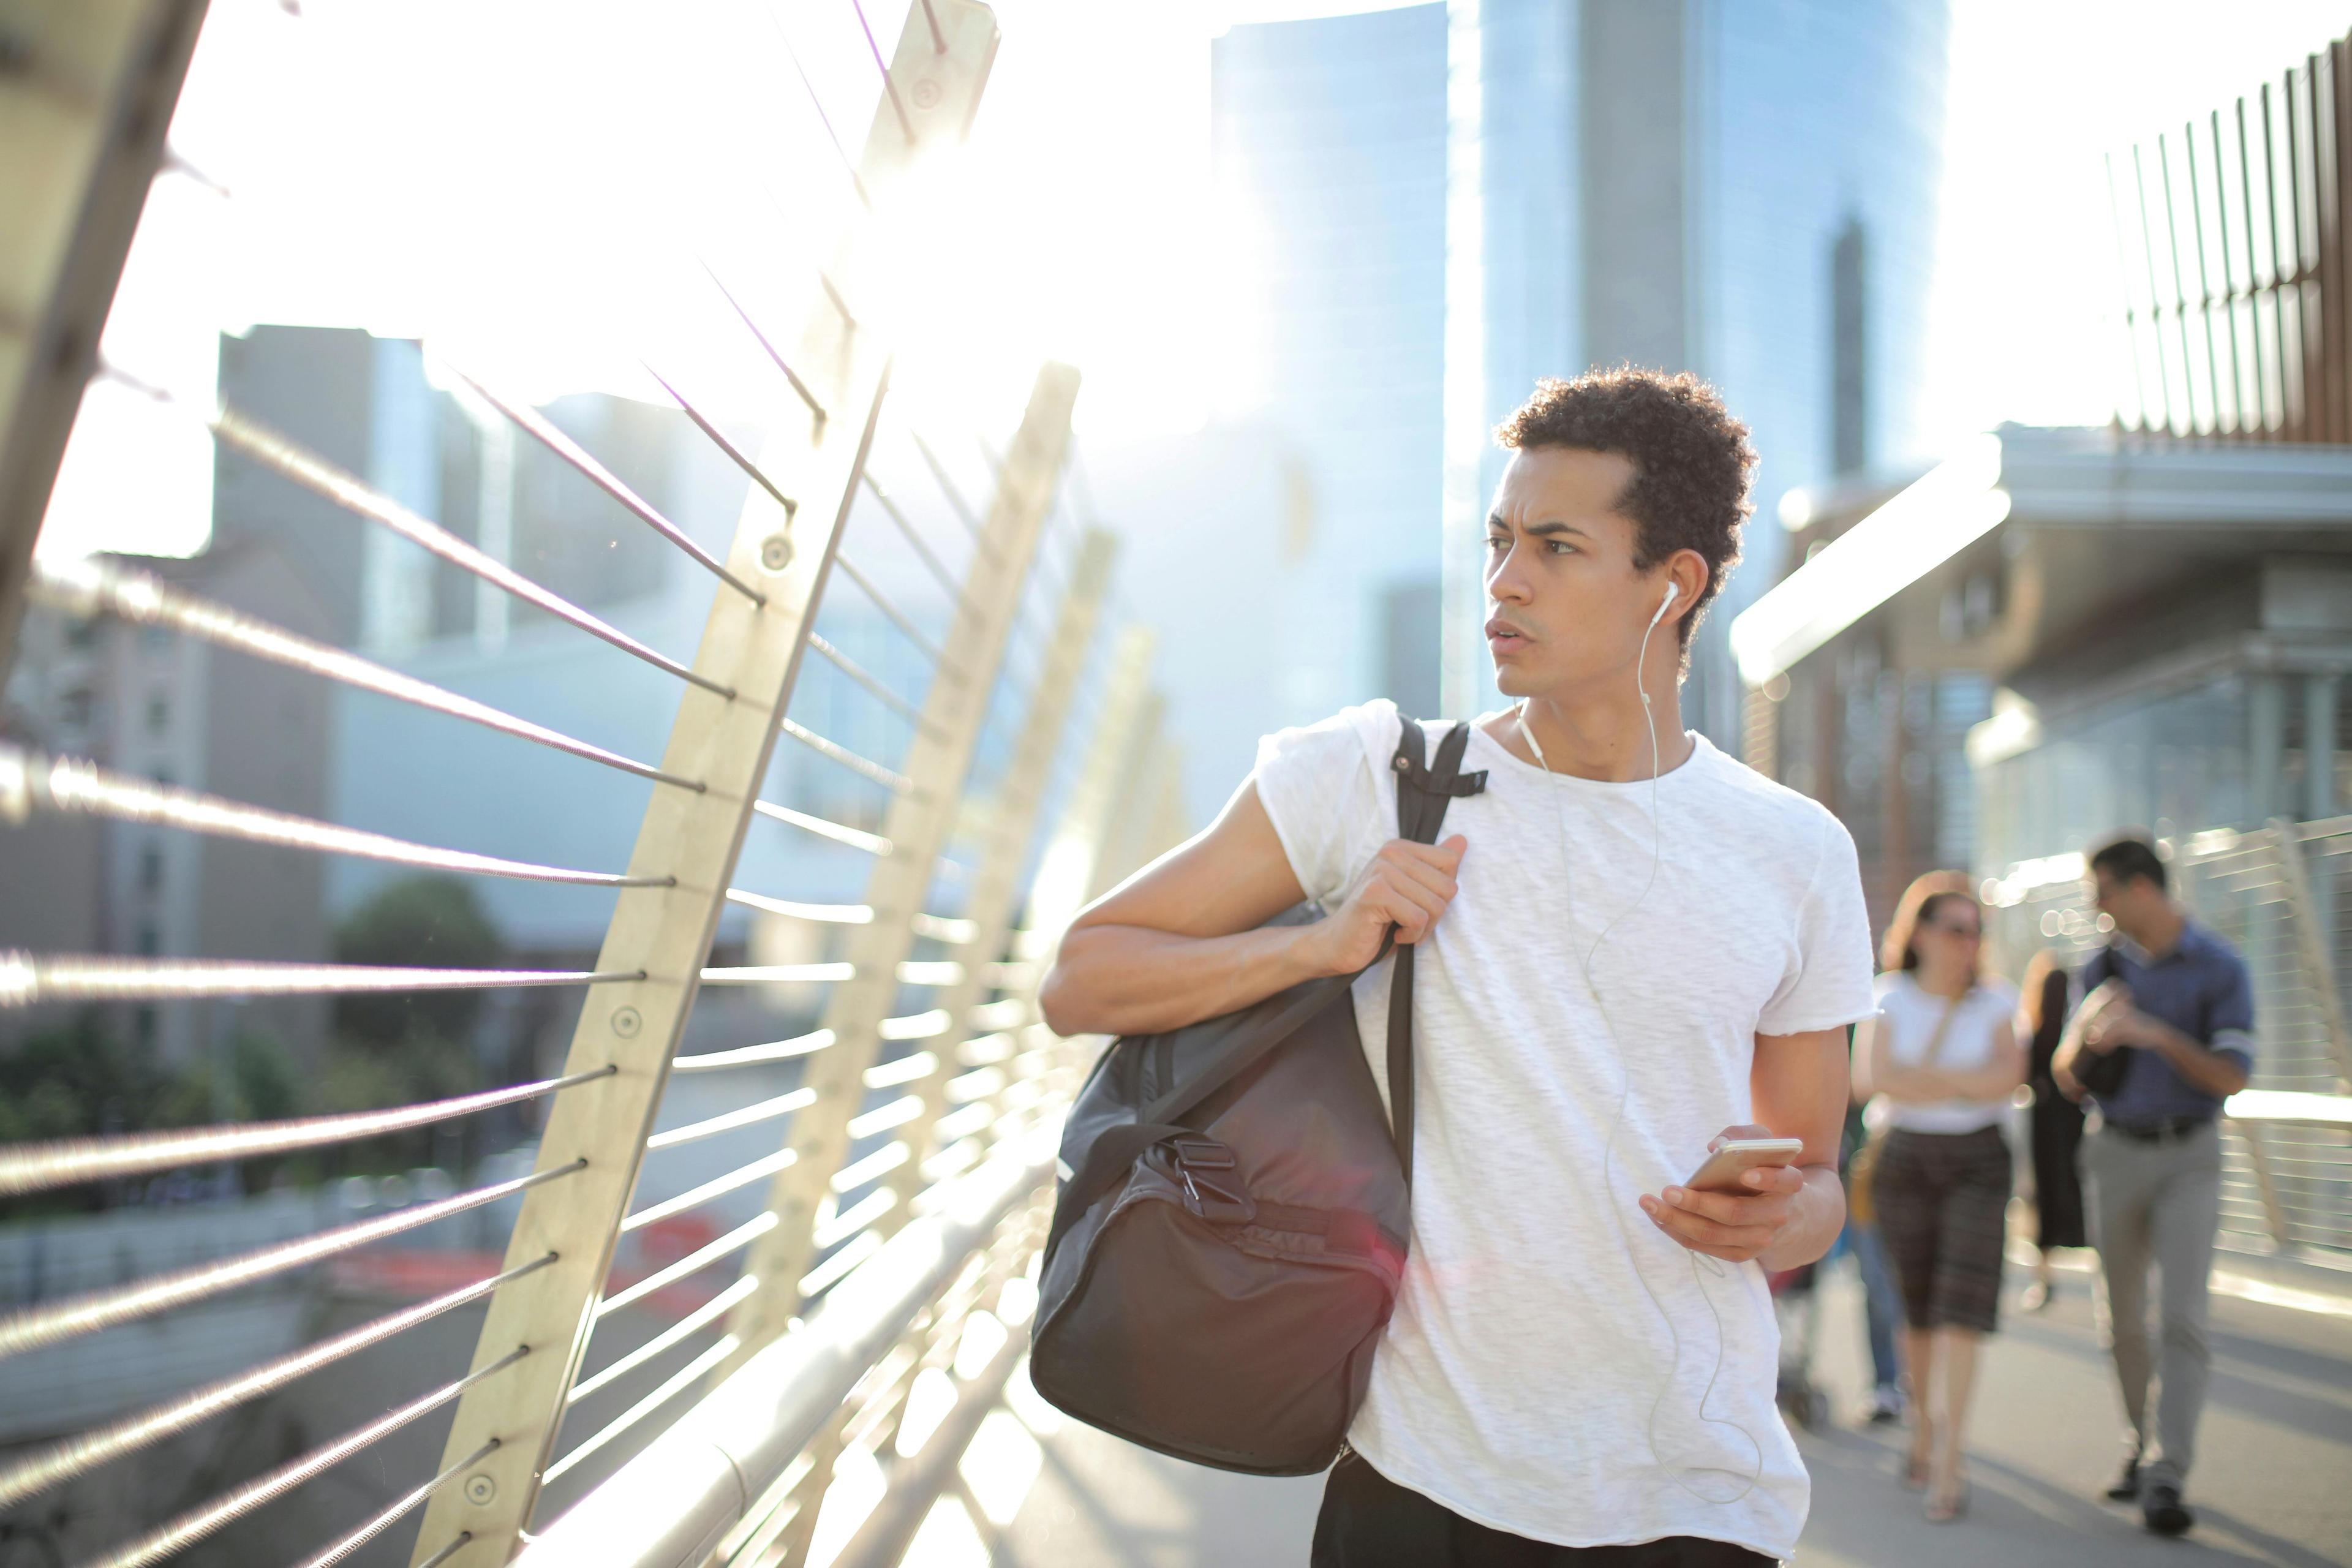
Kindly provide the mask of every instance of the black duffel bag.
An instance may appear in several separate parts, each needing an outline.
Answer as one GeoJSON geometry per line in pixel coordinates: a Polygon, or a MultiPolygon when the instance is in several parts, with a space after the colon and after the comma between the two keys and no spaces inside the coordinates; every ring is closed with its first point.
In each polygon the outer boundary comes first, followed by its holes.
{"type": "MultiPolygon", "coordinates": [[[[1411,1020],[1413,947],[1395,951],[1386,1058],[1395,1119],[1393,1134],[1364,1055],[1347,974],[1303,984],[1236,1012],[1162,1034],[1120,1037],[1102,1054],[1070,1111],[1061,1148],[1063,1179],[1045,1252],[1030,1373],[1040,1394],[1077,1419],[1143,1446],[1206,1466],[1266,1475],[1316,1474],[1335,1460],[1367,1386],[1372,1355],[1399,1289],[1409,1233],[1412,1097],[1411,1020]]],[[[1427,768],[1422,730],[1406,719],[1395,759],[1401,837],[1433,844],[1450,798],[1483,790],[1486,773],[1459,773],[1469,726],[1450,730],[1427,768]]],[[[1312,914],[1303,906],[1270,923],[1296,923],[1312,914]]]]}

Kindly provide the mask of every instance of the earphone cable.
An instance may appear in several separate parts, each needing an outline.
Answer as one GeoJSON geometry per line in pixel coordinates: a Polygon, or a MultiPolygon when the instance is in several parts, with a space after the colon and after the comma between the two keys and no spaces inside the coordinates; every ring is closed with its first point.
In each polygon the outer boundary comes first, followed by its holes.
{"type": "MultiPolygon", "coordinates": [[[[1660,1382],[1644,1429],[1645,1442],[1659,1468],[1685,1491],[1711,1506],[1728,1506],[1740,1500],[1760,1482],[1763,1458],[1760,1442],[1745,1426],[1706,1415],[1706,1408],[1721,1375],[1726,1337],[1721,1314],[1699,1274],[1699,1254],[1687,1252],[1695,1285],[1716,1326],[1716,1355],[1706,1385],[1698,1398],[1696,1414],[1701,1424],[1730,1427],[1747,1440],[1755,1457],[1755,1467],[1738,1491],[1727,1498],[1713,1498],[1692,1485],[1657,1452],[1655,1427],[1681,1358],[1682,1340],[1677,1326],[1639,1262],[1611,1179],[1614,1147],[1630,1100],[1633,1068],[1593,977],[1592,963],[1610,936],[1642,907],[1654,887],[1662,867],[1663,845],[1661,791],[1662,761],[1650,696],[1641,679],[1650,637],[1676,595],[1672,587],[1643,633],[1634,666],[1636,685],[1643,707],[1652,764],[1650,800],[1654,853],[1648,876],[1637,898],[1601,930],[1580,959],[1580,977],[1624,1072],[1620,1098],[1604,1148],[1601,1172],[1603,1187],[1629,1266],[1668,1333],[1673,1352],[1665,1375],[1660,1382]]],[[[1515,722],[1549,780],[1557,777],[1527,721],[1524,699],[1517,706],[1515,722]]],[[[1570,840],[1557,786],[1553,792],[1556,820],[1559,821],[1564,854],[1570,840]]],[[[1725,1272],[1719,1261],[1708,1259],[1718,1278],[1725,1272]]]]}

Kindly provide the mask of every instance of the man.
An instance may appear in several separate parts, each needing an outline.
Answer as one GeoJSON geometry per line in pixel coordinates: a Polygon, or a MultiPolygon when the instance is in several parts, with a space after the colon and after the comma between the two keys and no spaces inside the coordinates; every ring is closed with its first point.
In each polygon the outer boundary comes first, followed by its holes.
{"type": "Polygon", "coordinates": [[[2215,934],[2185,916],[2168,894],[2167,868],[2147,841],[2135,837],[2116,837],[2093,854],[2089,890],[2117,934],[2110,946],[2093,955],[2083,972],[2086,995],[2060,1042],[2052,1076],[2069,1097],[2084,1097],[2084,1079],[2108,1085],[2116,1064],[2092,1064],[2120,1050],[2127,1053],[2110,1086],[2090,1093],[2095,1114],[2079,1152],[2093,1240],[2101,1260],[2104,1331],[2117,1372],[2129,1432],[2123,1474],[2106,1495],[2114,1500],[2140,1500],[2147,1528],[2165,1536],[2183,1534],[2195,1521],[2182,1499],[2204,1395],[2210,1352],[2207,1336],[2207,1289],[2220,1205],[2221,1150],[2216,1121],[2225,1098],[2246,1087],[2252,1051],[2252,989],[2244,963],[2215,934]],[[2152,1259],[2161,1274],[2161,1368],[2153,1368],[2147,1325],[2147,1280],[2152,1259]],[[2160,1378],[2155,1458],[2147,1460],[2147,1390],[2152,1369],[2160,1378]]]}
{"type": "MultiPolygon", "coordinates": [[[[1062,1033],[1162,1031],[1235,1009],[1297,983],[1371,964],[1388,931],[1422,948],[1413,1003],[1417,1084],[1412,1241],[1401,1293],[1316,1529],[1317,1568],[1591,1563],[1699,1568],[1771,1562],[1792,1552],[1809,1505],[1808,1477],[1773,1404],[1776,1331],[1764,1274],[1820,1258],[1841,1230],[1844,1204],[1834,1165],[1847,1089],[1845,1026],[1872,1013],[1868,931],[1852,840],[1825,809],[1753,773],[1682,728],[1676,690],[1693,626],[1736,559],[1754,454],[1712,390],[1692,378],[1624,370],[1545,383],[1497,434],[1512,453],[1486,527],[1487,632],[1501,689],[1519,704],[1475,721],[1465,769],[1488,771],[1485,792],[1453,801],[1439,846],[1398,841],[1391,763],[1401,725],[1384,701],[1266,739],[1254,771],[1213,826],[1084,911],[1067,934],[1043,991],[1046,1017],[1062,1033]],[[1801,1138],[1793,1166],[1749,1173],[1738,1193],[1695,1193],[1681,1184],[1723,1135],[1801,1138]],[[1306,898],[1328,911],[1311,925],[1263,926],[1306,898]]],[[[1382,1079],[1389,965],[1378,964],[1354,988],[1373,1076],[1382,1079]]]]}

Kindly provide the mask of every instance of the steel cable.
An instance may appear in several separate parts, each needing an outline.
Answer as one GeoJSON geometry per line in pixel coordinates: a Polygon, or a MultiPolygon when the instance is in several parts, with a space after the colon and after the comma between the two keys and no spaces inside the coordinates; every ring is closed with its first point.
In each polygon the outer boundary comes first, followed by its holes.
{"type": "MultiPolygon", "coordinates": [[[[735,690],[654,649],[385,496],[268,427],[225,405],[205,423],[222,443],[364,519],[380,523],[451,563],[644,661],[732,701],[735,690]]],[[[170,395],[142,387],[167,402],[176,404],[170,395]]]]}
{"type": "Polygon", "coordinates": [[[527,1345],[518,1349],[465,1376],[397,1408],[360,1427],[89,1561],[82,1568],[147,1568],[271,1501],[384,1437],[457,1398],[467,1389],[511,1365],[530,1353],[527,1345]]]}
{"type": "Polygon", "coordinates": [[[57,1441],[0,1467],[0,1510],[202,1422],[237,1405],[267,1394],[460,1306],[475,1300],[556,1260],[551,1252],[538,1259],[417,1303],[91,1430],[57,1441]]]}
{"type": "Polygon", "coordinates": [[[707,966],[700,971],[700,980],[707,984],[824,984],[845,981],[855,977],[856,966],[848,963],[815,963],[800,964],[724,966],[707,966]]]}
{"type": "Polygon", "coordinates": [[[920,709],[891,689],[878,679],[856,664],[822,636],[811,631],[804,636],[807,646],[887,707],[918,729],[937,735],[939,727],[928,720],[920,709]]]}
{"type": "Polygon", "coordinates": [[[790,518],[797,512],[797,502],[785,495],[753,460],[738,447],[667,380],[647,364],[646,370],[668,394],[702,434],[753,481],[775,500],[790,518]]]}
{"type": "Polygon", "coordinates": [[[869,469],[861,469],[861,480],[944,591],[962,608],[966,602],[963,587],[952,575],[928,542],[923,540],[898,505],[883,489],[869,469]]]}
{"type": "Polygon", "coordinates": [[[106,613],[135,624],[165,626],[247,655],[466,721],[646,778],[700,792],[705,784],[578,740],[229,608],[167,586],[152,577],[94,560],[73,562],[35,562],[28,593],[35,600],[64,613],[84,616],[106,613]]]}
{"type": "Polygon", "coordinates": [[[638,877],[550,866],[429,846],[339,826],[113,773],[84,759],[48,756],[0,742],[0,818],[22,824],[34,809],[167,826],[249,842],[464,873],[574,885],[615,888],[675,886],[676,877],[638,877]]]}
{"type": "Polygon", "coordinates": [[[473,1452],[447,1467],[436,1476],[400,1497],[368,1521],[301,1564],[299,1568],[333,1568],[436,1493],[442,1487],[501,1447],[501,1440],[493,1436],[473,1452]]]}
{"type": "Polygon", "coordinates": [[[578,972],[452,969],[196,959],[152,959],[74,954],[45,956],[0,949],[0,1010],[52,1002],[100,1002],[275,994],[344,994],[404,990],[431,991],[536,987],[639,981],[646,978],[644,971],[578,972]]]}
{"type": "Polygon", "coordinates": [[[854,190],[861,205],[870,214],[873,209],[873,202],[855,163],[848,154],[825,111],[811,80],[781,22],[768,6],[754,0],[754,5],[768,20],[803,88],[811,106],[854,190]]]}
{"type": "Polygon", "coordinates": [[[123,1286],[86,1292],[51,1303],[20,1309],[0,1318],[0,1358],[70,1340],[258,1281],[476,1208],[587,1167],[585,1159],[380,1216],[123,1286]]]}
{"type": "MultiPolygon", "coordinates": [[[[875,763],[814,731],[788,717],[780,721],[780,731],[808,748],[871,781],[895,792],[912,795],[918,794],[912,781],[905,775],[875,763]]],[[[772,810],[766,814],[782,818],[779,810],[772,810]]]]}
{"type": "Polygon", "coordinates": [[[852,924],[870,924],[875,918],[874,910],[867,905],[817,904],[776,899],[730,887],[724,895],[728,901],[772,914],[822,923],[852,924]]]}
{"type": "Polygon", "coordinates": [[[541,1478],[542,1488],[551,1485],[566,1473],[640,1423],[646,1417],[696,1384],[733,1352],[740,1342],[736,1335],[725,1335],[628,1411],[549,1467],[541,1478]]]}
{"type": "Polygon", "coordinates": [[[924,653],[940,671],[961,679],[961,672],[953,670],[947,661],[943,651],[858,568],[836,550],[834,564],[846,575],[892,624],[924,653]]]}
{"type": "Polygon", "coordinates": [[[488,384],[465,369],[452,366],[455,373],[497,410],[705,569],[758,605],[766,605],[767,595],[734,575],[730,570],[537,410],[488,384]]]}
{"type": "Polygon", "coordinates": [[[247,1159],[381,1136],[536,1099],[618,1072],[609,1065],[575,1074],[405,1107],[179,1131],[72,1138],[0,1148],[0,1198],[10,1198],[66,1185],[138,1175],[193,1164],[247,1159]]]}
{"type": "Polygon", "coordinates": [[[780,1216],[770,1211],[760,1215],[661,1269],[614,1294],[601,1299],[592,1311],[596,1321],[627,1307],[744,1248],[781,1223],[780,1216]]]}
{"type": "Polygon", "coordinates": [[[894,852],[894,846],[888,838],[762,800],[754,800],[752,808],[758,814],[870,854],[886,856],[894,852]]]}
{"type": "Polygon", "coordinates": [[[887,63],[879,48],[877,41],[865,13],[861,0],[851,1],[882,79],[889,101],[909,145],[913,145],[917,138],[887,63]]]}
{"type": "Polygon", "coordinates": [[[698,1142],[702,1139],[788,1115],[814,1102],[816,1096],[814,1089],[805,1088],[649,1136],[644,1146],[648,1153],[698,1142]]]}
{"type": "Polygon", "coordinates": [[[795,1152],[785,1148],[671,1198],[656,1204],[625,1217],[617,1229],[624,1236],[698,1206],[702,1204],[776,1173],[797,1162],[795,1152]]]}
{"type": "Polygon", "coordinates": [[[835,1043],[836,1034],[828,1028],[783,1040],[732,1049],[700,1053],[675,1058],[670,1067],[673,1074],[723,1069],[793,1058],[821,1050],[835,1043]]]}
{"type": "Polygon", "coordinates": [[[760,1288],[758,1276],[746,1275],[651,1340],[572,1386],[564,1396],[567,1407],[584,1401],[705,1328],[760,1288]]]}
{"type": "Polygon", "coordinates": [[[919,434],[909,431],[908,436],[950,504],[951,510],[972,537],[975,546],[994,559],[996,554],[979,519],[955,485],[948,471],[929,445],[919,434]]]}
{"type": "Polygon", "coordinates": [[[821,426],[829,418],[826,408],[743,306],[706,263],[705,269],[714,285],[808,409],[816,424],[821,426]]]}

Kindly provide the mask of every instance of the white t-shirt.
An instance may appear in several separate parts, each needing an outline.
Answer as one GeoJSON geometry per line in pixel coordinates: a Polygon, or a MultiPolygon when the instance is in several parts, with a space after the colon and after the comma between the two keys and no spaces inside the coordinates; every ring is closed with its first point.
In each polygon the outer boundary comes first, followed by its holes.
{"type": "MultiPolygon", "coordinates": [[[[1955,1071],[1979,1070],[1991,1066],[1997,1029],[2014,1021],[2019,1006],[2018,992],[2005,981],[1992,977],[1979,982],[1958,1004],[1937,1054],[1936,1067],[1955,1071]]],[[[1920,1066],[1950,999],[1927,993],[1906,972],[1881,975],[1875,984],[1890,1058],[1898,1066],[1920,1066]]],[[[2008,1116],[2008,1096],[1984,1100],[1953,1100],[1927,1103],[1900,1103],[1879,1094],[1864,1112],[1871,1128],[1893,1127],[1934,1133],[1966,1133],[1999,1124],[2008,1116]]]]}
{"type": "MultiPolygon", "coordinates": [[[[1480,1523],[1541,1541],[1580,1547],[1695,1534],[1778,1556],[1792,1553],[1809,1508],[1809,1479],[1774,1404],[1778,1331],[1762,1270],[1691,1254],[1652,1226],[1635,1199],[1688,1176],[1724,1126],[1749,1121],[1753,1037],[1842,1026],[1873,1012],[1869,935],[1852,839],[1826,809],[1728,759],[1705,741],[1656,786],[1664,847],[1655,885],[1629,916],[1653,865],[1652,786],[1549,775],[1480,731],[1471,737],[1464,771],[1488,771],[1485,793],[1451,801],[1442,835],[1467,837],[1457,896],[1420,949],[1414,1001],[1417,1092],[1412,1242],[1399,1299],[1349,1439],[1380,1473],[1480,1523]],[[1622,915],[1591,967],[1616,1039],[1586,993],[1578,955],[1622,915]]],[[[1397,826],[1391,760],[1401,730],[1394,706],[1383,700],[1263,741],[1255,774],[1258,793],[1307,896],[1333,905],[1397,826]]],[[[1355,986],[1360,1027],[1375,1079],[1383,1079],[1388,962],[1355,986]]],[[[1423,725],[1432,753],[1445,726],[1423,725]]]]}

